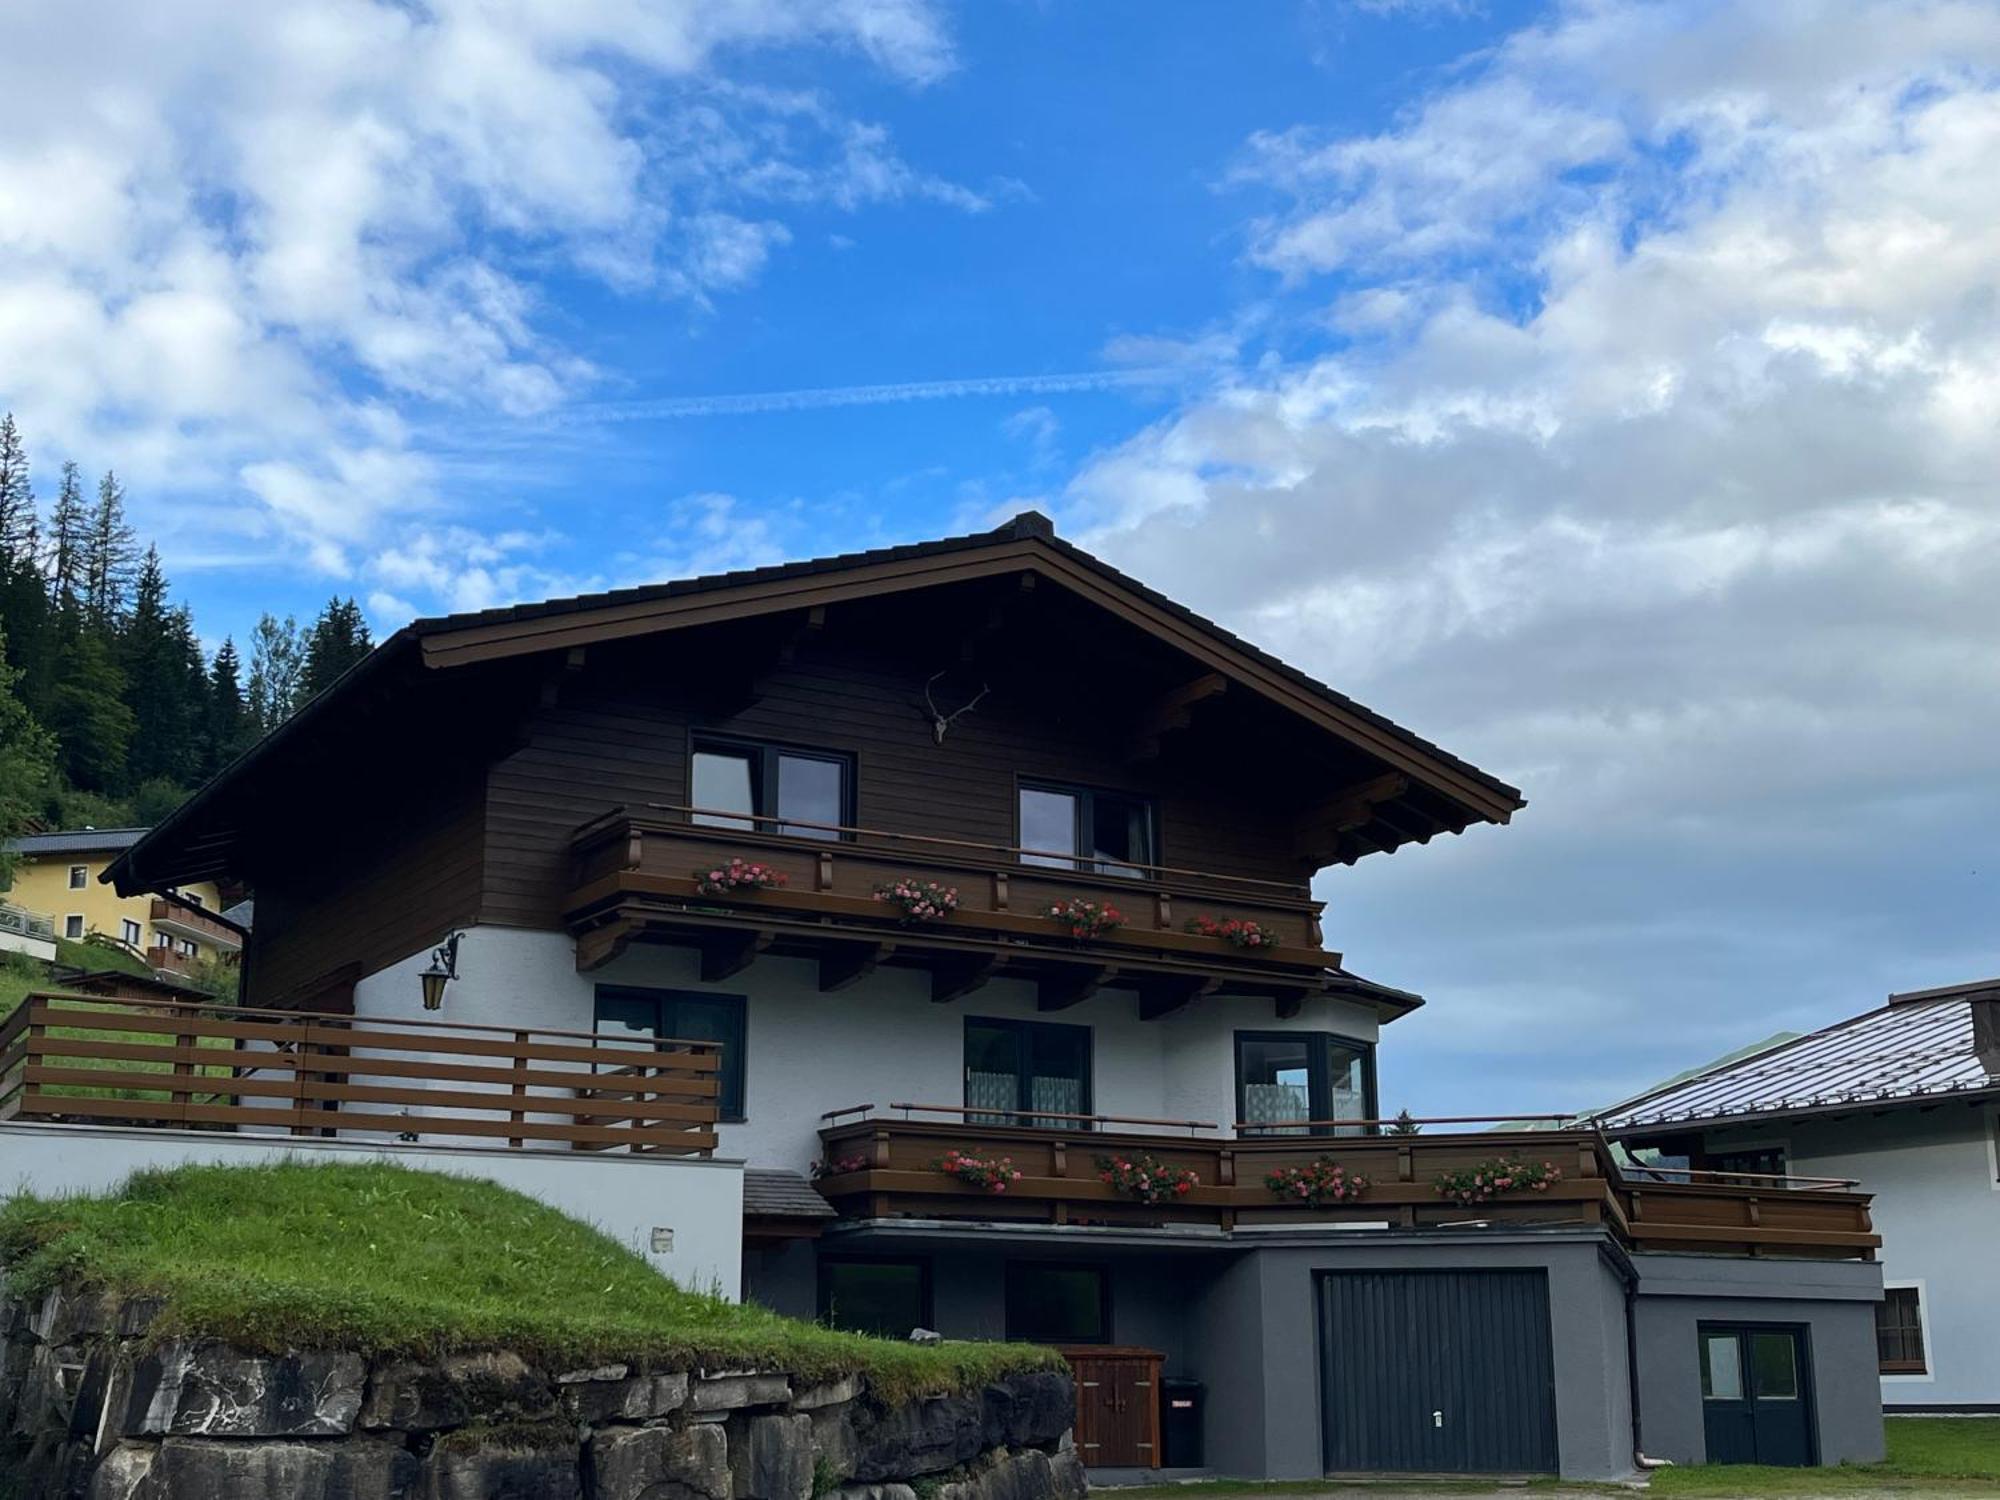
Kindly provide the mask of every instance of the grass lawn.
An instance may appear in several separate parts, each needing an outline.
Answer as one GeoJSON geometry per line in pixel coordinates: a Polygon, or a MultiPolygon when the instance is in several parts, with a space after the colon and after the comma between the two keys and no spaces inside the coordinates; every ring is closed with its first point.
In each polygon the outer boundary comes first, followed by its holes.
{"type": "Polygon", "coordinates": [[[923,1346],[844,1333],[680,1288],[631,1251],[576,1220],[490,1183],[382,1164],[316,1165],[288,1162],[258,1167],[187,1167],[137,1174],[116,1194],[61,1199],[20,1196],[0,1206],[0,1265],[12,1285],[31,1295],[60,1281],[164,1298],[156,1333],[211,1336],[260,1351],[312,1346],[411,1354],[504,1347],[563,1369],[614,1360],[659,1359],[715,1366],[775,1365],[818,1379],[861,1370],[886,1398],[976,1388],[998,1373],[1065,1366],[1055,1352],[1024,1345],[966,1342],[923,1346]]]}
{"type": "Polygon", "coordinates": [[[1724,1496],[1850,1494],[2000,1495],[2000,1418],[1891,1417],[1886,1423],[1887,1456],[1885,1463],[1824,1469],[1788,1469],[1745,1466],[1693,1466],[1661,1470],[1653,1477],[1652,1490],[1659,1494],[1716,1497],[1724,1496]]]}

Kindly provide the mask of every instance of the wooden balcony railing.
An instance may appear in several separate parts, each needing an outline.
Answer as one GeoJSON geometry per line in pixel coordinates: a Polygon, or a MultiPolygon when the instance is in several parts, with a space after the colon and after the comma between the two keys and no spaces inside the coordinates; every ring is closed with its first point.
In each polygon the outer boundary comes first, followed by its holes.
{"type": "Polygon", "coordinates": [[[471,1025],[36,993],[0,1024],[0,1119],[176,1127],[304,1136],[476,1141],[489,1144],[705,1156],[715,1146],[719,1061],[717,1044],[471,1025]]]}
{"type": "Polygon", "coordinates": [[[585,928],[622,903],[634,899],[779,927],[809,923],[816,931],[894,937],[902,946],[983,944],[1012,953],[1033,949],[1058,958],[1164,964],[1225,974],[1252,968],[1296,978],[1321,974],[1340,957],[1321,947],[1320,911],[1306,885],[1115,861],[1080,860],[1067,854],[862,828],[709,812],[664,804],[641,812],[620,809],[579,828],[573,839],[573,887],[568,907],[572,923],[585,928]],[[939,882],[957,889],[960,906],[950,917],[915,928],[901,925],[896,910],[873,898],[877,887],[904,878],[939,882]],[[761,863],[785,876],[783,886],[703,896],[697,889],[696,872],[725,866],[732,857],[761,863]],[[1048,914],[1052,904],[1072,898],[1111,903],[1123,914],[1124,924],[1095,938],[1079,941],[1048,914]],[[1249,948],[1186,930],[1191,920],[1253,920],[1271,940],[1249,948]]]}
{"type": "Polygon", "coordinates": [[[149,921],[153,927],[163,932],[227,952],[237,952],[242,946],[243,934],[234,924],[220,919],[218,915],[183,899],[155,896],[149,905],[149,921]]]}
{"type": "Polygon", "coordinates": [[[1444,1230],[1507,1226],[1604,1225],[1634,1248],[1871,1259],[1880,1242],[1869,1219],[1869,1196],[1846,1180],[1788,1177],[1736,1181],[1725,1174],[1687,1174],[1693,1180],[1657,1183],[1624,1175],[1601,1134],[1585,1129],[1474,1131],[1404,1135],[1360,1133],[1375,1122],[1339,1122],[1350,1133],[1260,1134],[1203,1137],[1201,1122],[1125,1121],[1113,1116],[1010,1125],[989,1112],[945,1106],[895,1106],[931,1119],[837,1111],[823,1130],[820,1192],[848,1217],[958,1219],[1119,1226],[1202,1226],[1230,1231],[1321,1222],[1444,1230]],[[1541,1191],[1507,1191],[1471,1205],[1440,1194],[1438,1176],[1516,1157],[1559,1167],[1561,1176],[1541,1191]],[[1153,1206],[1100,1181],[1099,1158],[1144,1153],[1171,1169],[1191,1169],[1200,1181],[1185,1196],[1153,1206]],[[1329,1158],[1367,1184],[1353,1200],[1317,1205],[1281,1196],[1266,1183],[1267,1174],[1329,1158]],[[960,1182],[936,1165],[951,1150],[1007,1159],[1022,1176],[997,1195],[960,1182]]]}

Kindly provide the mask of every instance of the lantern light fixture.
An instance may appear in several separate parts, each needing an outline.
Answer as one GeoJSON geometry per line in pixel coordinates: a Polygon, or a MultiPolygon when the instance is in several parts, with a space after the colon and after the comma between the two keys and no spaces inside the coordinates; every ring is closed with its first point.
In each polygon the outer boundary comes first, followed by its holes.
{"type": "Polygon", "coordinates": [[[441,1009],[445,989],[448,983],[457,977],[456,965],[459,945],[463,932],[453,931],[439,947],[434,950],[429,964],[420,974],[424,1010],[432,1011],[441,1009]]]}

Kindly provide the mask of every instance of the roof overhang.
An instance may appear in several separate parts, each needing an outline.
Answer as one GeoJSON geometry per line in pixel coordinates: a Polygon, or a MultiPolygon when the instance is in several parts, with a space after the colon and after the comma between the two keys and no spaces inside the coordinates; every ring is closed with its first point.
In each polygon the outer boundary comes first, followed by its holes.
{"type": "Polygon", "coordinates": [[[1607,1137],[1628,1143],[1711,1130],[1741,1127],[1759,1127],[1805,1119],[1825,1119],[1937,1108],[1957,1104],[1977,1104],[2000,1099],[2000,1078],[1982,1086],[1925,1093],[1831,1101],[1780,1109],[1636,1122],[1624,1125],[1603,1119],[1594,1123],[1607,1137]]]}
{"type": "Polygon", "coordinates": [[[1377,765],[1380,774],[1336,791],[1308,823],[1326,819],[1325,835],[1302,830],[1302,841],[1323,864],[1484,822],[1505,823],[1525,802],[1521,793],[1056,537],[1048,520],[1030,512],[991,532],[599,595],[413,622],[403,628],[225,770],[110,865],[104,876],[126,895],[227,871],[234,832],[210,817],[219,802],[359,707],[411,689],[426,676],[514,658],[571,653],[590,646],[727,622],[811,611],[840,603],[1013,575],[1070,591],[1182,653],[1199,672],[1273,705],[1377,765]],[[1430,812],[1396,815],[1405,796],[1423,796],[1430,812]]]}

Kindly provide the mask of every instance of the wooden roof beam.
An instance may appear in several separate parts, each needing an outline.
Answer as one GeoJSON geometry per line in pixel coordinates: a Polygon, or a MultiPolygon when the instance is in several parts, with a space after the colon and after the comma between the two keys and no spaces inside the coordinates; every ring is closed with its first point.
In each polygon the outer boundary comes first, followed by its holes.
{"type": "Polygon", "coordinates": [[[882,960],[894,951],[894,944],[877,942],[835,945],[821,954],[818,966],[818,988],[823,993],[832,993],[848,988],[873,972],[882,960]]]}
{"type": "Polygon", "coordinates": [[[982,987],[994,976],[1000,961],[997,955],[974,955],[966,958],[943,962],[932,971],[931,1000],[935,1003],[944,1004],[960,999],[982,987]]]}
{"type": "Polygon", "coordinates": [[[1321,863],[1341,856],[1344,837],[1373,820],[1376,805],[1403,795],[1409,788],[1409,778],[1398,772],[1389,772],[1339,790],[1308,811],[1300,821],[1293,841],[1296,856],[1321,863]]]}
{"type": "Polygon", "coordinates": [[[1039,1011],[1052,1012],[1068,1009],[1094,996],[1102,986],[1118,975],[1117,967],[1107,965],[1078,965],[1039,978],[1037,988],[1037,1007],[1039,1011]]]}
{"type": "Polygon", "coordinates": [[[758,929],[719,932],[704,937],[700,945],[700,978],[705,983],[721,982],[741,972],[757,959],[772,943],[774,934],[758,929]]]}
{"type": "Polygon", "coordinates": [[[1220,986],[1220,979],[1197,976],[1174,976],[1153,980],[1141,986],[1139,997],[1139,1017],[1143,1022],[1160,1019],[1214,993],[1220,986]]]}
{"type": "Polygon", "coordinates": [[[1144,760],[1159,757],[1164,736],[1191,727],[1194,707],[1227,693],[1228,679],[1219,672],[1211,672],[1187,682],[1163,694],[1145,713],[1136,732],[1128,743],[1126,755],[1128,760],[1144,760]]]}

